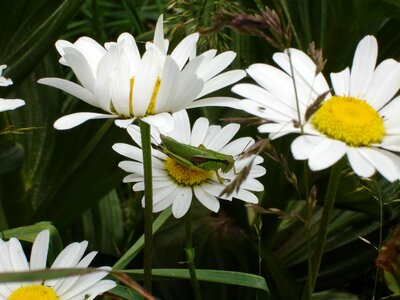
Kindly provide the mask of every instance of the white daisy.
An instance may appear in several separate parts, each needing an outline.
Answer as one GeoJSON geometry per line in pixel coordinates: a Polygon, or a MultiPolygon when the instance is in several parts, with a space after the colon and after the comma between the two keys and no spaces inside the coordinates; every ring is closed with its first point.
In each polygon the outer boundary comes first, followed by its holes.
{"type": "Polygon", "coordinates": [[[244,70],[234,70],[219,74],[232,63],[236,55],[233,51],[224,52],[216,56],[216,50],[210,50],[196,57],[196,46],[199,34],[195,33],[184,38],[168,56],[167,52],[169,41],[164,39],[163,28],[163,19],[162,14],[158,20],[155,31],[153,43],[146,43],[146,51],[141,58],[134,37],[127,33],[122,33],[116,42],[106,43],[104,48],[90,37],[81,37],[73,44],[67,41],[61,40],[56,42],[57,49],[61,55],[60,63],[71,67],[82,86],[60,78],[43,78],[37,82],[58,88],[92,105],[104,110],[107,114],[88,112],[81,112],[65,116],[56,121],[54,126],[58,129],[68,129],[76,126],[90,119],[107,118],[118,118],[125,119],[116,121],[117,126],[125,127],[131,123],[134,118],[139,117],[150,124],[160,127],[172,126],[172,120],[169,113],[192,107],[211,106],[235,106],[237,99],[226,97],[213,97],[194,101],[206,95],[236,82],[246,75],[244,70]]]}
{"type": "MultiPolygon", "coordinates": [[[[11,110],[13,110],[25,104],[24,100],[18,99],[6,99],[0,98],[0,112],[11,110]]],[[[4,77],[2,75],[3,70],[7,68],[7,66],[5,65],[0,65],[0,86],[8,86],[13,84],[12,80],[4,77]]]]}
{"type": "Polygon", "coordinates": [[[400,97],[393,98],[400,88],[400,64],[392,59],[386,59],[376,66],[378,48],[376,39],[372,36],[367,36],[359,42],[355,53],[351,70],[347,68],[339,73],[331,73],[331,80],[335,95],[331,95],[329,87],[322,73],[316,74],[316,66],[306,54],[296,49],[288,49],[282,53],[276,53],[273,57],[275,61],[283,70],[264,64],[254,64],[247,70],[250,75],[260,86],[249,84],[240,84],[233,87],[233,91],[246,98],[242,103],[242,109],[272,122],[259,126],[259,131],[269,133],[272,139],[291,133],[300,133],[302,124],[304,134],[294,140],[291,147],[295,159],[307,160],[311,170],[317,171],[330,167],[345,155],[355,173],[362,177],[370,177],[377,171],[392,182],[400,178],[400,159],[394,152],[400,152],[400,97]],[[326,92],[323,103],[307,121],[305,117],[307,108],[326,92]],[[295,89],[293,82],[292,73],[294,73],[295,89]],[[291,71],[290,60],[294,71],[291,71]]]}
{"type": "MultiPolygon", "coordinates": [[[[235,177],[234,169],[238,172],[244,168],[254,157],[234,161],[235,167],[226,173],[219,173],[222,179],[221,184],[213,171],[205,171],[191,170],[183,166],[156,149],[152,149],[153,187],[154,202],[153,211],[158,213],[171,205],[173,214],[176,218],[182,217],[189,209],[193,195],[206,207],[215,212],[219,211],[220,204],[217,197],[226,200],[236,198],[249,203],[257,203],[258,199],[252,192],[263,191],[264,187],[256,178],[265,174],[265,168],[260,165],[263,161],[261,156],[256,157],[248,177],[241,186],[239,191],[234,193],[230,196],[219,197],[221,192],[235,177]]],[[[255,142],[251,137],[244,137],[231,141],[234,135],[238,132],[240,125],[236,124],[230,124],[224,127],[209,124],[207,118],[198,118],[190,131],[190,123],[187,112],[183,110],[172,115],[175,125],[175,130],[167,134],[179,142],[197,147],[202,144],[207,148],[224,154],[231,155],[236,159],[244,150],[255,142]]],[[[139,147],[121,143],[114,144],[113,149],[120,154],[131,159],[119,163],[119,167],[132,174],[125,177],[123,182],[134,182],[133,191],[144,191],[144,179],[143,160],[141,146],[140,128],[133,125],[128,127],[128,131],[133,140],[139,147]]],[[[152,135],[156,146],[161,144],[160,133],[153,127],[152,135]]],[[[144,198],[141,203],[144,205],[144,198]]]]}
{"type": "MultiPolygon", "coordinates": [[[[0,284],[0,300],[29,300],[33,299],[50,300],[69,300],[92,299],[106,291],[110,290],[116,285],[114,281],[110,280],[102,280],[108,273],[109,267],[101,267],[103,271],[77,276],[47,280],[43,282],[21,282],[0,284]]],[[[34,241],[30,257],[30,262],[28,262],[20,243],[16,238],[11,238],[7,243],[0,239],[0,272],[24,271],[45,269],[46,265],[49,242],[49,231],[45,230],[40,232],[34,241]]],[[[64,268],[86,268],[96,255],[96,252],[91,252],[82,258],[88,244],[87,240],[80,243],[75,242],[67,246],[57,257],[51,267],[51,269],[64,268]]]]}

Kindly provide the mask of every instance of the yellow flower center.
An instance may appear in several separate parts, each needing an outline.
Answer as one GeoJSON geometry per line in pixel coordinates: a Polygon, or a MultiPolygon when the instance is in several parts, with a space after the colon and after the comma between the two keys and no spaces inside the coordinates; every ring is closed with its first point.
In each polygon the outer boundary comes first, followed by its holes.
{"type": "Polygon", "coordinates": [[[166,169],[169,175],[179,184],[187,186],[192,186],[202,184],[213,176],[213,171],[207,171],[193,170],[181,165],[174,160],[168,157],[166,160],[166,169]]]}
{"type": "Polygon", "coordinates": [[[384,125],[383,120],[377,111],[369,105],[366,101],[350,97],[334,96],[322,104],[322,105],[315,113],[312,119],[312,124],[316,129],[330,138],[342,141],[351,146],[367,146],[371,144],[380,142],[384,135],[384,125]]]}
{"type": "Polygon", "coordinates": [[[17,289],[9,296],[8,300],[58,300],[59,298],[53,289],[53,288],[48,287],[41,285],[29,285],[31,286],[27,286],[21,287],[17,289]]]}

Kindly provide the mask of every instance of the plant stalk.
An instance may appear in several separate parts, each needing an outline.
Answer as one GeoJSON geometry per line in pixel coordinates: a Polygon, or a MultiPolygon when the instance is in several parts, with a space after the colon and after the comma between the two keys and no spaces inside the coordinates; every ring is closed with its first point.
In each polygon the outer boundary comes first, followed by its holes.
{"type": "Polygon", "coordinates": [[[194,261],[195,254],[195,250],[193,247],[192,221],[192,213],[190,207],[185,218],[185,245],[186,261],[190,275],[193,294],[195,300],[201,300],[200,288],[196,273],[194,261]]]}
{"type": "Polygon", "coordinates": [[[141,133],[142,150],[143,156],[144,178],[145,191],[144,226],[144,287],[147,291],[151,292],[152,286],[152,281],[151,283],[152,275],[153,251],[153,234],[152,230],[153,216],[153,199],[152,176],[151,138],[150,133],[150,125],[140,120],[139,121],[141,133]]]}
{"type": "Polygon", "coordinates": [[[316,282],[323,254],[324,247],[326,240],[330,218],[334,208],[334,204],[339,184],[342,168],[342,162],[340,161],[332,167],[329,180],[328,187],[325,197],[322,214],[319,225],[319,229],[316,242],[311,267],[312,273],[307,276],[311,276],[311,280],[308,280],[304,289],[302,299],[306,299],[311,300],[310,295],[312,295],[316,282]]]}

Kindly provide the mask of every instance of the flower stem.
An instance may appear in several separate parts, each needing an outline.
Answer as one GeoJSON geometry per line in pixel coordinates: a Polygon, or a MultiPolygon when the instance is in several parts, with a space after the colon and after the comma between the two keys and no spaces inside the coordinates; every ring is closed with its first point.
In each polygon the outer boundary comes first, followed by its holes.
{"type": "Polygon", "coordinates": [[[330,218],[334,208],[334,204],[336,196],[337,191],[339,186],[340,177],[342,169],[342,162],[340,161],[332,167],[329,180],[328,187],[325,198],[322,214],[319,225],[319,229],[316,242],[315,249],[313,253],[313,257],[311,267],[312,273],[307,275],[312,279],[307,281],[305,289],[304,288],[302,299],[306,299],[311,300],[310,296],[314,289],[322,259],[324,247],[326,240],[330,218]]]}
{"type": "Polygon", "coordinates": [[[151,285],[152,270],[153,256],[153,235],[152,231],[153,215],[153,199],[152,176],[151,146],[150,125],[144,122],[139,120],[139,123],[141,132],[141,136],[143,159],[144,174],[145,194],[144,222],[144,288],[150,292],[152,288],[151,285]]]}
{"type": "Polygon", "coordinates": [[[195,264],[194,265],[195,250],[193,247],[192,224],[192,213],[190,207],[185,218],[185,234],[186,232],[185,241],[185,245],[186,261],[188,266],[189,274],[190,272],[191,283],[193,291],[193,295],[195,300],[201,300],[201,296],[199,283],[196,275],[195,264]]]}

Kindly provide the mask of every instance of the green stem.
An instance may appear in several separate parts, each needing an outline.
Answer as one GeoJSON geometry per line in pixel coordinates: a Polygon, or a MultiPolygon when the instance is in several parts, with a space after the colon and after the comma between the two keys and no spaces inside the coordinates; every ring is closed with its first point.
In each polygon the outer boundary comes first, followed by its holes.
{"type": "MultiPolygon", "coordinates": [[[[308,167],[306,161],[303,162],[304,176],[304,180],[306,196],[306,211],[307,209],[306,216],[306,221],[307,249],[308,258],[307,262],[308,270],[308,274],[312,274],[312,265],[313,255],[312,246],[311,233],[312,211],[312,204],[310,201],[309,185],[308,174],[308,167]]],[[[307,280],[306,287],[305,291],[308,291],[307,297],[309,297],[306,299],[311,299],[312,295],[312,288],[311,290],[312,282],[312,276],[307,276],[307,280]]]]}
{"type": "Polygon", "coordinates": [[[185,241],[185,245],[186,261],[188,266],[189,274],[190,272],[191,283],[193,291],[193,295],[195,300],[201,300],[201,296],[199,283],[196,274],[195,265],[194,263],[195,251],[193,247],[192,224],[192,215],[190,207],[185,218],[185,234],[186,232],[185,241]]]}
{"type": "Polygon", "coordinates": [[[144,174],[145,196],[144,221],[144,288],[150,292],[151,292],[152,263],[153,263],[153,235],[152,231],[153,215],[153,199],[152,176],[151,146],[150,125],[142,121],[139,121],[140,128],[141,132],[141,137],[143,158],[144,174]]]}
{"type": "Polygon", "coordinates": [[[324,247],[326,240],[330,218],[334,208],[334,204],[339,184],[342,167],[341,160],[332,167],[329,180],[328,187],[326,194],[321,218],[320,220],[319,229],[312,261],[312,273],[307,275],[312,277],[306,284],[303,294],[302,299],[306,299],[311,300],[312,293],[314,289],[322,259],[324,247]]]}

